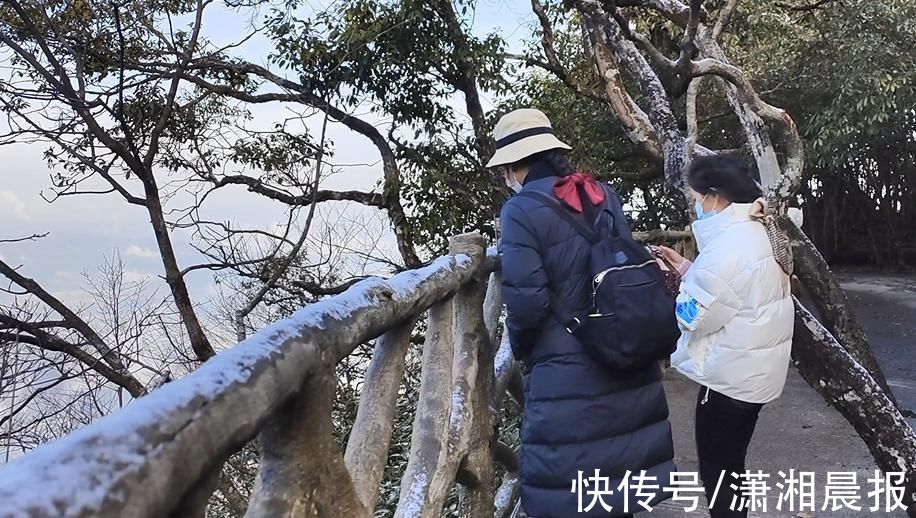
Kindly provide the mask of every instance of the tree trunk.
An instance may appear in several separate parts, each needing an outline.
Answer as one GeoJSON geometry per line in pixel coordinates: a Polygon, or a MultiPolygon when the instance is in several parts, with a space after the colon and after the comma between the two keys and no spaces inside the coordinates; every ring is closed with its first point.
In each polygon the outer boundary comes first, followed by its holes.
{"type": "Polygon", "coordinates": [[[216,355],[207,336],[201,326],[176,259],[160,199],[159,191],[151,174],[143,182],[147,198],[147,207],[165,272],[165,279],[173,296],[177,308],[187,331],[191,346],[198,360],[202,362],[216,355]]]}
{"type": "Polygon", "coordinates": [[[916,488],[916,435],[893,403],[871,376],[856,360],[804,307],[797,303],[793,355],[801,375],[813,387],[833,406],[839,410],[867,445],[878,465],[885,472],[902,472],[906,474],[904,504],[909,506],[908,515],[916,517],[916,506],[912,505],[914,492],[916,488]]]}
{"type": "MultiPolygon", "coordinates": [[[[740,121],[750,150],[756,162],[762,184],[768,188],[774,186],[781,175],[779,164],[766,124],[748,105],[743,102],[736,87],[724,79],[717,78],[720,85],[724,88],[729,104],[740,121]]],[[[697,46],[705,55],[724,61],[726,60],[725,53],[706,28],[701,28],[697,36],[697,46]]]]}
{"type": "MultiPolygon", "coordinates": [[[[469,387],[469,417],[456,425],[468,429],[459,433],[466,434],[466,446],[467,454],[460,462],[457,480],[466,487],[466,505],[461,516],[472,518],[480,516],[491,516],[493,512],[496,477],[493,460],[493,416],[491,412],[492,392],[495,384],[494,361],[496,348],[494,343],[501,306],[501,297],[487,293],[492,289],[500,291],[500,276],[495,272],[488,281],[483,278],[467,284],[456,298],[456,329],[461,335],[456,344],[459,350],[465,349],[476,365],[473,381],[469,387]]],[[[485,241],[481,236],[478,242],[482,252],[485,241]]],[[[456,373],[461,366],[461,362],[456,361],[456,373]]]]}
{"type": "Polygon", "coordinates": [[[896,407],[896,401],[866,337],[864,330],[854,315],[845,292],[841,287],[822,256],[804,233],[793,224],[786,222],[785,227],[792,242],[796,274],[810,293],[818,314],[824,321],[825,326],[841,345],[861,365],[866,369],[896,407]]]}
{"type": "Polygon", "coordinates": [[[435,517],[439,511],[432,508],[432,504],[429,500],[431,494],[444,494],[447,490],[442,487],[431,487],[436,472],[443,469],[447,455],[447,434],[451,403],[453,343],[453,322],[452,299],[433,305],[428,312],[427,330],[423,353],[420,390],[412,432],[409,460],[402,479],[396,518],[435,517]]]}

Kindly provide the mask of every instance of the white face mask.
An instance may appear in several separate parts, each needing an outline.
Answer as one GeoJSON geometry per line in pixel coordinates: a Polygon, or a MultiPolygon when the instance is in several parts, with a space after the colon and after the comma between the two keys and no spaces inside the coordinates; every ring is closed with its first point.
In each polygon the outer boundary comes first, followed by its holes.
{"type": "Polygon", "coordinates": [[[507,186],[516,193],[520,192],[523,188],[522,184],[517,181],[514,173],[509,169],[507,167],[504,171],[504,178],[507,186]]]}

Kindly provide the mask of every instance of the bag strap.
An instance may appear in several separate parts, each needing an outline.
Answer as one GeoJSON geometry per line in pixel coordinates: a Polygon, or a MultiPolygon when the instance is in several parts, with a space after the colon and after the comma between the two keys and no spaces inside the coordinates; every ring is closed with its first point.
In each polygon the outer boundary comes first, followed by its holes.
{"type": "MultiPolygon", "coordinates": [[[[584,220],[577,218],[555,198],[549,194],[539,191],[521,191],[517,195],[541,201],[547,207],[568,223],[581,235],[592,244],[598,243],[601,239],[600,231],[596,228],[587,226],[584,220]]],[[[552,311],[560,323],[569,333],[573,333],[582,323],[580,315],[581,311],[565,314],[560,309],[560,305],[554,295],[550,292],[552,311]]],[[[607,209],[607,202],[594,220],[596,226],[605,211],[613,218],[613,213],[607,209]]]]}
{"type": "Polygon", "coordinates": [[[590,227],[580,218],[576,217],[555,198],[549,194],[539,191],[522,191],[516,195],[541,201],[543,204],[568,223],[581,235],[592,244],[596,244],[602,239],[599,231],[596,227],[605,211],[613,218],[613,214],[606,208],[606,204],[598,214],[592,227],[590,227]]]}
{"type": "Polygon", "coordinates": [[[616,191],[608,184],[603,184],[602,186],[606,195],[605,209],[610,215],[612,219],[611,223],[612,225],[611,230],[613,237],[622,237],[626,239],[632,239],[632,233],[629,227],[628,221],[623,210],[622,204],[616,191]]]}

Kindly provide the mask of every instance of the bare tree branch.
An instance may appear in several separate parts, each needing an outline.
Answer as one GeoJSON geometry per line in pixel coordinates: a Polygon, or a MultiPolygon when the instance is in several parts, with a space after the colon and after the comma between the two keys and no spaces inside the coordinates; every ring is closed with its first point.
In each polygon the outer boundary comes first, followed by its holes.
{"type": "Polygon", "coordinates": [[[28,241],[34,241],[46,237],[50,233],[46,232],[42,234],[33,234],[29,236],[25,237],[8,239],[0,239],[0,243],[14,243],[28,241]]]}
{"type": "Polygon", "coordinates": [[[686,200],[689,196],[681,174],[684,164],[683,148],[686,144],[686,139],[679,128],[665,90],[658,76],[631,40],[627,39],[618,21],[602,12],[600,5],[593,0],[573,0],[573,4],[582,16],[583,21],[594,39],[593,43],[602,45],[610,51],[610,55],[629,76],[637,82],[646,98],[648,109],[647,116],[653,128],[662,152],[666,182],[669,191],[683,193],[686,200]]]}
{"type": "Polygon", "coordinates": [[[827,4],[836,0],[819,0],[809,4],[794,5],[783,2],[774,2],[775,6],[791,11],[800,12],[808,12],[820,9],[827,4]]]}
{"type": "Polygon", "coordinates": [[[693,156],[694,150],[697,143],[698,135],[698,126],[697,103],[699,92],[703,77],[698,77],[692,79],[687,91],[686,108],[687,134],[687,154],[688,160],[693,156]]]}
{"type": "Polygon", "coordinates": [[[510,54],[508,53],[503,55],[507,59],[521,62],[528,66],[540,68],[552,74],[574,93],[586,98],[603,103],[608,103],[607,99],[588,91],[581,85],[575,81],[565,69],[551,64],[551,63],[528,56],[516,54],[510,54]]]}
{"type": "Polygon", "coordinates": [[[627,135],[631,141],[642,147],[651,158],[658,162],[663,162],[662,150],[656,130],[646,114],[635,102],[626,89],[610,50],[594,25],[583,21],[588,36],[591,41],[594,59],[598,74],[604,84],[606,96],[612,107],[627,130],[627,135]]]}
{"type": "Polygon", "coordinates": [[[99,359],[82,350],[78,345],[72,344],[42,330],[30,327],[26,322],[18,321],[0,312],[0,323],[28,333],[29,334],[0,332],[0,340],[25,343],[46,349],[51,351],[60,352],[72,357],[115,384],[124,388],[134,397],[138,397],[144,393],[144,386],[130,374],[117,371],[107,366],[99,359]]]}
{"type": "MultiPolygon", "coordinates": [[[[385,181],[382,197],[382,204],[388,212],[398,243],[402,258],[408,266],[415,266],[421,263],[416,253],[412,237],[400,199],[400,172],[393,152],[387,140],[374,126],[345,112],[306,90],[303,86],[281,77],[263,67],[250,63],[225,63],[213,60],[201,60],[195,66],[239,74],[252,75],[268,81],[292,93],[276,93],[254,94],[215,84],[188,73],[178,72],[184,79],[216,93],[252,103],[263,103],[277,101],[296,102],[320,109],[334,119],[367,138],[373,143],[381,154],[385,181]]],[[[353,193],[353,198],[361,198],[355,201],[374,201],[374,196],[353,193]]]]}
{"type": "Polygon", "coordinates": [[[558,69],[562,69],[561,65],[556,52],[554,43],[555,39],[551,23],[545,9],[539,0],[531,0],[532,9],[537,17],[541,27],[541,43],[546,58],[549,65],[558,69]]]}
{"type": "Polygon", "coordinates": [[[742,103],[750,107],[754,113],[766,120],[781,125],[786,145],[786,157],[783,171],[777,182],[769,183],[773,190],[773,195],[779,199],[787,200],[790,193],[796,189],[800,181],[804,163],[804,146],[795,124],[793,120],[786,111],[772,106],[762,100],[744,74],[736,67],[711,58],[706,58],[693,63],[692,72],[695,76],[708,75],[716,75],[726,80],[735,87],[742,103]]]}
{"type": "Polygon", "coordinates": [[[734,12],[735,12],[739,0],[727,0],[726,4],[720,11],[717,17],[716,22],[711,34],[711,38],[715,41],[719,40],[722,33],[728,25],[734,12]]]}
{"type": "Polygon", "coordinates": [[[234,175],[211,179],[215,187],[219,188],[228,185],[245,185],[249,191],[257,193],[292,206],[308,206],[314,203],[319,203],[329,201],[354,201],[371,207],[384,207],[383,195],[373,192],[317,190],[312,193],[301,195],[293,195],[267,186],[259,179],[243,175],[234,175]]]}
{"type": "Polygon", "coordinates": [[[300,280],[293,281],[292,284],[296,287],[301,289],[315,296],[324,296],[341,294],[358,282],[365,279],[367,277],[356,277],[336,286],[330,287],[320,285],[300,280]]]}
{"type": "MultiPolygon", "coordinates": [[[[76,71],[80,87],[74,88],[68,70],[57,57],[69,55],[78,65],[83,59],[75,47],[66,45],[55,54],[49,42],[63,39],[60,34],[48,34],[36,25],[30,13],[17,0],[8,0],[17,17],[4,21],[11,26],[18,22],[15,33],[22,35],[22,41],[32,41],[40,50],[40,58],[11,37],[12,31],[0,31],[0,41],[8,46],[18,57],[24,61],[39,80],[47,83],[48,88],[41,88],[44,94],[76,113],[75,121],[62,123],[67,130],[78,121],[86,127],[79,131],[100,142],[124,163],[125,167],[142,181],[146,197],[144,204],[149,215],[165,272],[165,278],[190,338],[191,345],[201,362],[212,356],[214,351],[198,319],[179,268],[163,212],[162,201],[152,168],[151,154],[141,161],[132,146],[130,150],[115,132],[105,129],[93,109],[100,107],[118,120],[117,114],[107,106],[101,96],[91,102],[86,100],[83,71],[77,64],[76,71]],[[41,57],[50,65],[44,66],[41,57]]],[[[56,25],[48,19],[43,6],[33,10],[53,32],[57,30],[56,25]]],[[[54,141],[54,129],[43,130],[39,128],[32,131],[42,137],[54,141]]],[[[120,126],[130,144],[131,128],[121,121],[120,126]]],[[[199,31],[201,9],[203,4],[199,1],[195,32],[199,31]]],[[[95,166],[77,154],[75,158],[91,169],[95,166]]],[[[121,194],[134,204],[140,202],[124,190],[121,194]]],[[[111,182],[111,178],[100,172],[100,176],[111,182]]],[[[177,85],[173,83],[172,91],[177,89],[177,85]]],[[[113,188],[118,190],[117,184],[113,183],[113,188]]]]}
{"type": "MultiPolygon", "coordinates": [[[[157,123],[150,136],[146,155],[143,160],[143,167],[149,171],[159,150],[160,138],[167,125],[172,114],[181,79],[180,74],[173,77],[169,89],[164,106],[157,123]]],[[[213,0],[197,0],[196,13],[191,36],[177,69],[180,73],[186,67],[191,60],[194,51],[198,44],[198,40],[202,26],[202,20],[204,9],[213,0]]]]}
{"type": "Polygon", "coordinates": [[[116,352],[112,350],[96,332],[92,327],[58,299],[45,290],[39,283],[22,275],[4,261],[0,259],[0,273],[36,297],[60,315],[69,327],[79,332],[96,350],[113,369],[120,372],[125,372],[125,368],[116,352]]]}
{"type": "MultiPolygon", "coordinates": [[[[672,21],[683,27],[687,25],[690,15],[690,10],[688,6],[677,0],[614,0],[617,7],[644,7],[652,9],[671,21],[672,21]]],[[[701,14],[705,17],[705,11],[701,14]]]]}
{"type": "MultiPolygon", "coordinates": [[[[724,79],[720,79],[724,85],[730,106],[741,121],[750,150],[754,156],[764,184],[773,188],[780,177],[780,168],[775,151],[763,121],[749,106],[743,103],[734,85],[724,79]]],[[[635,0],[616,3],[620,6],[636,6],[649,8],[657,11],[662,15],[686,30],[690,19],[690,7],[677,0],[635,0]]],[[[702,54],[709,58],[725,61],[725,53],[712,36],[708,27],[702,24],[698,28],[696,39],[697,45],[702,54]]],[[[719,19],[724,30],[725,15],[731,13],[727,4],[719,19]]],[[[709,18],[702,11],[700,17],[701,21],[709,18]]],[[[779,186],[779,192],[787,189],[779,186]]],[[[797,160],[792,164],[798,164],[797,160]]]]}
{"type": "Polygon", "coordinates": [[[309,210],[304,227],[301,231],[301,236],[287,255],[281,262],[271,276],[245,306],[237,311],[235,316],[236,320],[237,337],[239,341],[245,340],[245,332],[244,319],[263,299],[265,295],[287,271],[292,261],[296,258],[310,231],[317,203],[314,198],[317,194],[319,183],[321,179],[321,168],[325,149],[327,125],[329,116],[325,114],[322,124],[318,155],[316,159],[316,165],[312,187],[313,191],[313,200],[309,206],[309,210]]]}

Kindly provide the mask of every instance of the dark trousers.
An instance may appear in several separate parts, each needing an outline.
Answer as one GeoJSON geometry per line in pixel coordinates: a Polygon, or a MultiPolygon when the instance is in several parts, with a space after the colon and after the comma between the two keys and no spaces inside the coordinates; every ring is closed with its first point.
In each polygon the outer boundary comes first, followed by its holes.
{"type": "Polygon", "coordinates": [[[743,518],[747,516],[747,507],[743,510],[731,510],[730,505],[738,509],[741,503],[741,480],[733,477],[732,472],[742,476],[745,471],[745,460],[747,449],[755,428],[759,412],[763,405],[739,401],[701,386],[697,401],[696,412],[695,437],[699,464],[699,473],[704,485],[707,501],[711,502],[715,494],[715,504],[710,506],[710,518],[743,518]],[[737,491],[731,488],[737,486],[737,491]]]}

